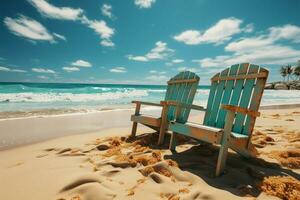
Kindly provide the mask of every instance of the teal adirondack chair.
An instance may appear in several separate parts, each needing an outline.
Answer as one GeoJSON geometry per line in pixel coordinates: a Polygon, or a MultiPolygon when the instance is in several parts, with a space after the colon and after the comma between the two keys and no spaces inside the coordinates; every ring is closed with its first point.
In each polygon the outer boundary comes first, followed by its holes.
{"type": "MultiPolygon", "coordinates": [[[[133,137],[136,135],[137,125],[139,123],[149,127],[159,132],[159,139],[158,144],[162,144],[164,139],[164,135],[166,130],[168,121],[174,120],[176,114],[176,110],[174,105],[167,104],[168,101],[176,102],[181,103],[184,105],[191,105],[193,101],[197,88],[200,79],[195,73],[187,71],[183,71],[185,72],[181,72],[174,77],[169,80],[165,97],[165,101],[161,101],[160,103],[154,103],[138,101],[131,101],[136,104],[135,114],[131,115],[131,121],[133,121],[132,131],[131,136],[133,137]],[[145,105],[156,106],[162,107],[161,117],[155,117],[147,115],[140,114],[140,109],[141,105],[145,105]]],[[[177,116],[177,121],[184,124],[186,122],[190,112],[190,108],[183,108],[181,114],[177,116]]]]}
{"type": "Polygon", "coordinates": [[[205,115],[203,125],[189,122],[184,124],[176,120],[169,123],[169,130],[172,131],[172,135],[170,143],[170,149],[175,151],[176,145],[176,135],[180,134],[192,137],[202,141],[214,144],[221,144],[216,169],[216,176],[218,176],[224,171],[227,155],[228,148],[232,149],[243,156],[251,156],[250,148],[254,148],[250,142],[256,118],[261,115],[258,111],[263,93],[265,84],[268,76],[268,70],[253,64],[244,63],[234,65],[213,76],[211,80],[211,85],[207,107],[206,109],[194,107],[194,109],[205,111],[205,115]]]}

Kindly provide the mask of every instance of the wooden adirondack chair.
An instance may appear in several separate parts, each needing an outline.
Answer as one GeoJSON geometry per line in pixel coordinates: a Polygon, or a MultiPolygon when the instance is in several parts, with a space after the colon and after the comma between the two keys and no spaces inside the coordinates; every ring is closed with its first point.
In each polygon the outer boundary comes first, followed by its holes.
{"type": "Polygon", "coordinates": [[[250,142],[256,118],[261,115],[258,111],[263,93],[265,84],[268,76],[268,70],[253,64],[245,63],[234,65],[213,76],[211,80],[211,86],[206,110],[204,109],[194,107],[193,109],[204,111],[206,111],[204,119],[203,125],[188,122],[184,124],[177,121],[169,122],[169,130],[173,132],[170,143],[170,149],[175,151],[176,145],[176,134],[181,134],[195,138],[210,143],[221,144],[216,169],[216,176],[218,176],[224,171],[228,148],[230,148],[244,156],[251,156],[250,148],[254,148],[250,142]]]}
{"type": "MultiPolygon", "coordinates": [[[[200,79],[195,73],[187,71],[183,71],[185,72],[181,72],[174,77],[169,80],[165,97],[165,101],[161,101],[160,103],[154,103],[138,101],[131,101],[136,104],[135,114],[131,116],[131,121],[133,121],[132,131],[131,135],[133,138],[136,134],[137,124],[140,123],[149,127],[155,130],[159,131],[159,139],[158,144],[162,144],[164,139],[164,135],[166,130],[168,121],[174,120],[175,116],[175,106],[169,105],[166,103],[169,101],[179,102],[185,105],[189,105],[192,104],[197,88],[200,79]],[[145,105],[156,106],[162,107],[161,117],[157,118],[152,116],[144,115],[140,114],[140,109],[141,105],[145,105]]],[[[183,108],[181,114],[177,117],[179,122],[184,123],[186,122],[190,112],[190,108],[183,108]]]]}

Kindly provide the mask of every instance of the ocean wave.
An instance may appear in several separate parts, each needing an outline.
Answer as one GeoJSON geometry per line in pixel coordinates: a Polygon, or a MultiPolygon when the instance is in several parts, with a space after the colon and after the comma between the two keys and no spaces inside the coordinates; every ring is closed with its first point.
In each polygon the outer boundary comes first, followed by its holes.
{"type": "Polygon", "coordinates": [[[129,90],[131,91],[125,90],[127,91],[119,92],[113,92],[99,93],[87,94],[79,93],[81,94],[67,93],[29,93],[31,92],[23,93],[11,93],[1,94],[0,97],[0,102],[64,102],[68,101],[73,102],[78,102],[99,101],[116,100],[120,99],[138,97],[143,97],[148,96],[148,92],[145,90],[129,90]]]}

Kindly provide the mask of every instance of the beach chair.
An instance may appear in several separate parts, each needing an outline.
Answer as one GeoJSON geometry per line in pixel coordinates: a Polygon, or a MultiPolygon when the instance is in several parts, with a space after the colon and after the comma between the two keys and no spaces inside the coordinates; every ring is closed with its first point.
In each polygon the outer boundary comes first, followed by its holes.
{"type": "MultiPolygon", "coordinates": [[[[139,123],[149,127],[159,132],[159,137],[158,144],[162,144],[164,140],[164,137],[168,122],[169,121],[174,120],[175,114],[175,106],[169,105],[166,103],[167,101],[178,102],[182,103],[184,105],[191,105],[193,101],[197,88],[200,79],[195,73],[187,71],[183,71],[185,72],[181,72],[172,78],[167,82],[168,86],[166,91],[165,100],[159,103],[155,103],[138,101],[131,101],[136,104],[135,113],[131,116],[131,120],[133,123],[131,136],[134,137],[136,134],[137,128],[137,124],[139,123]],[[162,107],[161,116],[159,117],[155,117],[147,115],[141,114],[140,111],[141,105],[145,105],[162,107]]],[[[177,117],[177,121],[183,124],[186,122],[190,112],[190,108],[183,108],[181,114],[177,117]]]]}
{"type": "Polygon", "coordinates": [[[261,115],[258,111],[263,93],[265,84],[268,76],[268,70],[253,64],[245,63],[234,65],[213,76],[211,79],[211,86],[206,109],[198,108],[191,106],[186,106],[186,108],[196,109],[201,111],[205,111],[203,125],[194,123],[182,123],[178,121],[174,121],[170,122],[168,128],[172,133],[169,149],[175,150],[176,146],[176,135],[180,134],[194,138],[212,144],[219,144],[220,146],[215,175],[218,176],[224,171],[227,155],[228,148],[230,148],[243,156],[250,157],[253,146],[250,142],[256,118],[261,115]]]}

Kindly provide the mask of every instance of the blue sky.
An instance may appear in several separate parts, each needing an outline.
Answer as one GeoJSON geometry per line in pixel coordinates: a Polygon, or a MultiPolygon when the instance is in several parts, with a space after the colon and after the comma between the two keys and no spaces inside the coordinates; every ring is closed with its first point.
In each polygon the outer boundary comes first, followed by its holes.
{"type": "Polygon", "coordinates": [[[85,1],[72,0],[12,0],[0,2],[0,81],[59,82],[150,84],[163,84],[168,79],[179,71],[188,69],[197,72],[201,78],[201,84],[209,84],[209,78],[219,71],[232,64],[243,62],[249,62],[265,66],[272,72],[269,81],[282,79],[277,71],[281,65],[294,64],[300,59],[300,0],[255,0],[249,1],[231,0],[227,1],[207,0],[92,0],[85,1]]]}

